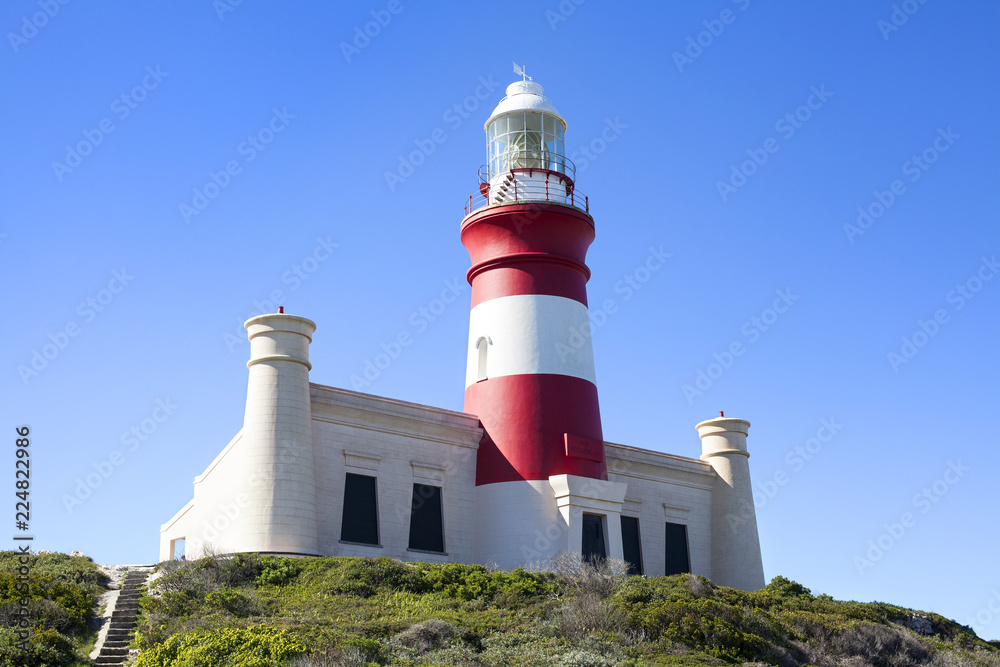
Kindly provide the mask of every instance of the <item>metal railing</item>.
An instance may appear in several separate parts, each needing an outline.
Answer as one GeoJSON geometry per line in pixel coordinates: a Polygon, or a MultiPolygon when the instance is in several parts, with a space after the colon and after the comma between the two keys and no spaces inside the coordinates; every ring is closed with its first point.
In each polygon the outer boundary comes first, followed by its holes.
{"type": "Polygon", "coordinates": [[[480,169],[480,180],[488,182],[499,175],[514,169],[542,169],[563,174],[571,181],[575,181],[575,164],[566,156],[546,150],[533,150],[508,147],[503,154],[492,157],[489,163],[480,169]]]}
{"type": "MultiPolygon", "coordinates": [[[[556,180],[539,181],[530,177],[539,173],[553,173],[549,170],[534,168],[518,168],[508,171],[503,180],[495,183],[491,194],[489,182],[481,181],[479,194],[469,196],[465,204],[465,217],[474,211],[487,206],[544,201],[571,206],[589,213],[589,197],[577,192],[573,183],[560,174],[555,172],[556,180]],[[517,174],[524,174],[530,178],[519,179],[517,174]]],[[[486,165],[480,170],[481,176],[486,165]]]]}

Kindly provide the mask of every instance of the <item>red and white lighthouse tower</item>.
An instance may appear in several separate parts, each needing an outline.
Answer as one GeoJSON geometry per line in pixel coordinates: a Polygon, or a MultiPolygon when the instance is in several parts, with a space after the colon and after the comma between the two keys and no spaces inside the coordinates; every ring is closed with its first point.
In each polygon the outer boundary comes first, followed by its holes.
{"type": "Polygon", "coordinates": [[[488,141],[488,162],[480,172],[480,198],[469,201],[460,236],[471,257],[472,302],[464,411],[479,416],[485,432],[478,451],[476,485],[477,560],[507,567],[545,559],[563,550],[621,558],[620,510],[626,484],[608,482],[585,289],[590,273],[585,263],[586,251],[596,236],[587,198],[575,191],[575,167],[565,155],[565,121],[535,81],[514,82],[485,124],[488,141]]]}

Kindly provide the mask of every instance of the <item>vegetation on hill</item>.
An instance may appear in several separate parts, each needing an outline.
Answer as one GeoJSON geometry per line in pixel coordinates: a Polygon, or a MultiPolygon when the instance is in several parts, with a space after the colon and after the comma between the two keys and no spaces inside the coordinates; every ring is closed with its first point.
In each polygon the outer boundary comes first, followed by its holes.
{"type": "MultiPolygon", "coordinates": [[[[568,557],[556,561],[555,572],[493,571],[478,565],[405,563],[383,558],[282,558],[252,555],[162,563],[150,596],[143,599],[135,645],[141,652],[133,667],[505,666],[510,665],[570,667],[685,665],[904,667],[912,665],[1000,667],[1000,642],[984,643],[970,629],[933,614],[923,614],[889,604],[836,601],[779,576],[760,592],[746,592],[719,586],[697,576],[625,577],[614,563],[593,566],[568,557]]],[[[85,665],[96,634],[87,626],[107,580],[90,560],[52,553],[36,556],[28,574],[32,640],[27,654],[15,648],[20,605],[18,554],[0,551],[0,667],[73,667],[85,665]]]]}
{"type": "Polygon", "coordinates": [[[1000,652],[965,627],[933,614],[922,615],[890,604],[835,601],[778,576],[763,590],[751,593],[714,585],[705,578],[686,575],[650,578],[622,576],[613,564],[596,567],[565,558],[552,573],[492,571],[477,565],[405,563],[383,558],[286,558],[242,555],[160,565],[165,575],[154,584],[156,596],[144,599],[136,644],[142,651],[135,667],[266,667],[273,666],[317,667],[375,665],[425,666],[532,665],[599,667],[614,665],[723,665],[727,664],[891,666],[922,665],[1000,667],[1000,652]],[[920,635],[906,627],[916,619],[932,634],[920,635]]]}
{"type": "Polygon", "coordinates": [[[97,596],[106,589],[107,577],[87,558],[55,553],[31,555],[26,563],[26,556],[15,551],[1,551],[0,556],[0,667],[73,667],[90,664],[87,655],[93,646],[96,636],[89,623],[95,612],[97,596]],[[18,633],[19,626],[23,626],[22,619],[32,627],[26,647],[18,633]],[[22,598],[26,598],[27,605],[22,605],[22,598]]]}

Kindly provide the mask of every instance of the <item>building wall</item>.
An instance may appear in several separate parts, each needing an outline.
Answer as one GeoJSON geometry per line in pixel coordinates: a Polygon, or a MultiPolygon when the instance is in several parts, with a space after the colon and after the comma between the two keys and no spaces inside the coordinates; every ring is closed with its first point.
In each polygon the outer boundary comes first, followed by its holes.
{"type": "Polygon", "coordinates": [[[476,453],[482,432],[475,417],[466,414],[312,384],[311,389],[313,412],[313,432],[317,470],[320,552],[327,555],[362,556],[385,556],[406,560],[424,560],[434,562],[473,562],[475,525],[474,489],[476,453]],[[341,543],[341,523],[343,511],[345,478],[348,472],[377,478],[380,547],[341,543]],[[408,550],[410,510],[414,483],[441,487],[445,555],[408,550]]]}
{"type": "MultiPolygon", "coordinates": [[[[525,563],[542,561],[554,545],[565,541],[566,527],[559,517],[547,481],[539,482],[546,509],[525,534],[499,536],[489,529],[490,517],[516,509],[516,499],[493,498],[486,507],[483,487],[475,487],[477,446],[483,434],[476,416],[313,384],[310,388],[318,518],[319,552],[324,555],[385,557],[436,562],[493,562],[510,568],[518,564],[496,554],[509,551],[525,563]],[[376,477],[380,546],[349,544],[341,541],[346,473],[376,477]],[[441,487],[445,553],[438,554],[407,549],[413,483],[441,487]]],[[[712,578],[712,489],[717,473],[704,461],[605,442],[609,481],[628,484],[620,515],[638,517],[644,574],[654,576],[664,574],[666,522],[686,525],[691,571],[712,578]]],[[[241,432],[237,435],[194,482],[194,498],[162,528],[160,558],[169,559],[171,539],[185,537],[188,557],[198,557],[205,550],[228,554],[227,533],[238,524],[247,497],[258,483],[266,483],[266,470],[257,477],[241,475],[241,432]]]]}
{"type": "Polygon", "coordinates": [[[170,557],[170,541],[177,539],[185,539],[185,552],[188,557],[198,557],[206,553],[229,553],[234,549],[226,541],[228,533],[248,505],[247,493],[258,480],[246,478],[240,475],[240,442],[243,431],[239,431],[202,473],[195,478],[193,498],[184,508],[161,528],[161,561],[170,557]]]}
{"type": "Polygon", "coordinates": [[[691,572],[711,578],[712,500],[712,486],[716,475],[711,465],[702,461],[605,442],[609,480],[628,483],[621,515],[638,517],[644,572],[647,576],[664,575],[666,547],[666,522],[687,525],[691,572]]]}

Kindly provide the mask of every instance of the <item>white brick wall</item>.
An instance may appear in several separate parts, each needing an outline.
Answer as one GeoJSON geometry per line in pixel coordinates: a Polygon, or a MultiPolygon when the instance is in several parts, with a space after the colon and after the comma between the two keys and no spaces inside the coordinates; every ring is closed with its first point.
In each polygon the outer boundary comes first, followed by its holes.
{"type": "Polygon", "coordinates": [[[605,442],[609,480],[628,483],[622,515],[638,517],[644,572],[648,576],[664,575],[666,545],[665,526],[667,522],[687,525],[691,572],[711,578],[711,525],[712,485],[716,475],[710,465],[699,460],[675,456],[605,442]]]}
{"type": "Polygon", "coordinates": [[[477,448],[482,433],[475,416],[312,384],[313,435],[317,468],[317,500],[319,511],[320,552],[328,555],[387,556],[404,560],[425,560],[435,562],[473,562],[474,508],[473,496],[477,448]],[[340,543],[345,476],[347,472],[377,477],[377,483],[380,547],[340,543]],[[410,507],[414,482],[441,487],[445,556],[408,550],[410,507]]]}

